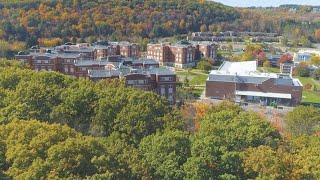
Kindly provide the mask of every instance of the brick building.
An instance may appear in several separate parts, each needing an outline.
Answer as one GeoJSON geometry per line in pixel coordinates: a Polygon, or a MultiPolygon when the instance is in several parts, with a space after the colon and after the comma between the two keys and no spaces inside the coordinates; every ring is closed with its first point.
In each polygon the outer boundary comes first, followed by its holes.
{"type": "MultiPolygon", "coordinates": [[[[81,51],[76,53],[70,52],[70,48],[67,48],[67,51],[39,51],[31,53],[27,55],[16,55],[16,59],[17,59],[29,65],[29,67],[37,71],[45,70],[46,71],[55,71],[72,76],[79,77],[88,78],[95,81],[103,79],[124,78],[127,86],[149,91],[152,91],[162,96],[166,97],[171,104],[174,104],[176,100],[176,76],[174,72],[168,69],[163,68],[159,68],[159,62],[151,59],[140,59],[124,57],[120,55],[114,55],[114,52],[108,52],[108,48],[105,52],[96,52],[101,57],[97,59],[92,58],[90,54],[84,55],[81,52],[89,52],[89,50],[81,51]]],[[[139,51],[133,49],[129,50],[125,50],[130,56],[139,51]]],[[[126,45],[125,49],[129,47],[126,45]]]]}
{"type": "Polygon", "coordinates": [[[99,69],[92,69],[88,70],[88,77],[95,81],[103,79],[107,79],[118,78],[125,79],[126,86],[148,91],[152,91],[158,94],[167,98],[171,105],[176,102],[176,74],[172,71],[166,68],[160,68],[158,63],[149,59],[143,60],[130,60],[127,59],[117,64],[114,63],[110,64],[106,63],[105,68],[99,69]],[[123,64],[126,63],[126,65],[123,64]]]}
{"type": "MultiPolygon", "coordinates": [[[[107,57],[112,56],[120,55],[124,57],[129,57],[136,58],[140,57],[140,48],[137,44],[128,42],[97,42],[92,44],[92,45],[88,43],[84,43],[72,45],[68,44],[63,45],[52,48],[52,52],[53,51],[59,54],[61,53],[72,54],[77,54],[81,55],[82,58],[93,59],[99,59],[107,57]]],[[[33,50],[37,53],[41,53],[41,51],[33,50]]]]}
{"type": "Polygon", "coordinates": [[[148,44],[147,49],[147,58],[155,59],[161,64],[159,65],[171,66],[179,68],[185,68],[194,67],[198,61],[203,57],[208,58],[214,60],[216,56],[216,45],[212,43],[208,42],[192,42],[186,41],[188,42],[181,42],[177,44],[173,45],[167,43],[165,44],[148,44]]]}
{"type": "Polygon", "coordinates": [[[176,100],[176,74],[172,71],[168,69],[164,68],[145,68],[141,67],[140,69],[134,68],[128,67],[117,68],[113,69],[89,70],[89,78],[96,81],[97,80],[115,78],[121,78],[125,79],[126,86],[135,88],[147,91],[152,91],[162,96],[166,97],[170,104],[175,104],[176,100]]]}
{"type": "Polygon", "coordinates": [[[259,103],[265,105],[269,105],[273,103],[281,105],[291,106],[295,106],[300,104],[302,97],[302,93],[303,87],[300,81],[291,77],[290,75],[286,75],[270,73],[260,73],[256,71],[256,61],[249,61],[247,62],[224,62],[220,68],[211,72],[206,82],[206,89],[205,96],[209,98],[220,99],[228,99],[237,102],[248,102],[259,103]]]}

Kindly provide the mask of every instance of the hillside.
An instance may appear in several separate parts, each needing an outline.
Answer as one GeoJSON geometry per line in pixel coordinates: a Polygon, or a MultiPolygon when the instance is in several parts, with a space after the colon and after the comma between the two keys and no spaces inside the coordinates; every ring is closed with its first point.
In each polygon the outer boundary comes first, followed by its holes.
{"type": "Polygon", "coordinates": [[[142,0],[135,0],[131,1],[117,0],[112,1],[104,0],[74,0],[76,1],[66,0],[36,1],[2,1],[0,3],[0,11],[1,15],[0,24],[0,37],[7,41],[26,41],[28,46],[36,44],[39,38],[59,38],[65,41],[71,40],[71,37],[84,39],[89,37],[90,41],[97,38],[106,38],[115,40],[152,38],[157,37],[170,36],[185,33],[192,31],[199,31],[201,27],[205,28],[212,24],[235,20],[239,15],[234,9],[215,2],[201,2],[190,0],[150,0],[146,1],[142,0]]]}

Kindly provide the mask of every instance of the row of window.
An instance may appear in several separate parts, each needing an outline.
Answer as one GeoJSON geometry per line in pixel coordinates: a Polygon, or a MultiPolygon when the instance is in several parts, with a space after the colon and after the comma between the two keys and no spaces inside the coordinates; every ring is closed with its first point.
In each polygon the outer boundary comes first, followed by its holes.
{"type": "Polygon", "coordinates": [[[36,60],[35,63],[40,64],[49,64],[51,62],[48,60],[36,60]]]}
{"type": "Polygon", "coordinates": [[[48,71],[52,71],[52,67],[50,66],[36,66],[35,69],[37,71],[45,70],[48,71]]]}
{"type": "Polygon", "coordinates": [[[174,78],[170,76],[168,77],[160,77],[160,81],[173,81],[174,79],[174,78]]]}
{"type": "Polygon", "coordinates": [[[64,73],[65,72],[69,73],[67,72],[74,73],[74,68],[72,67],[71,66],[70,71],[68,67],[65,67],[64,69],[64,73]]]}
{"type": "Polygon", "coordinates": [[[130,85],[144,85],[148,83],[148,81],[146,80],[127,80],[127,84],[130,85]]]}
{"type": "MultiPolygon", "coordinates": [[[[166,92],[166,86],[165,85],[161,85],[160,88],[160,95],[165,96],[166,92]]],[[[168,85],[167,87],[168,91],[168,95],[172,95],[173,93],[173,85],[168,85]]]]}

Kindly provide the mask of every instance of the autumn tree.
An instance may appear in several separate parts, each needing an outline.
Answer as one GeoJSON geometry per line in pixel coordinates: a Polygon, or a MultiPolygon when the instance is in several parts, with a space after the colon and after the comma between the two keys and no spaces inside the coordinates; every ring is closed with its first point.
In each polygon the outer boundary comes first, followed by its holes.
{"type": "Polygon", "coordinates": [[[293,56],[291,54],[287,53],[282,55],[281,55],[280,59],[278,61],[278,65],[282,64],[283,63],[292,63],[293,61],[293,56]]]}
{"type": "Polygon", "coordinates": [[[306,134],[307,135],[311,135],[317,132],[317,128],[319,128],[320,124],[320,110],[317,108],[310,106],[300,106],[298,107],[297,107],[292,111],[288,113],[285,119],[286,125],[289,132],[293,135],[302,135],[306,134]]]}
{"type": "Polygon", "coordinates": [[[307,63],[302,62],[300,63],[299,64],[299,65],[295,67],[293,73],[298,76],[305,77],[309,77],[310,75],[310,71],[309,67],[307,63]]]}
{"type": "Polygon", "coordinates": [[[268,146],[260,146],[256,148],[251,147],[246,150],[245,151],[243,155],[244,160],[243,161],[244,170],[248,179],[255,179],[257,178],[262,179],[284,179],[289,176],[288,175],[288,169],[287,171],[285,162],[283,162],[282,158],[285,158],[284,155],[280,156],[280,153],[268,146]]]}
{"type": "Polygon", "coordinates": [[[320,56],[313,55],[311,58],[310,63],[311,65],[320,66],[320,56]]]}
{"type": "Polygon", "coordinates": [[[314,37],[315,35],[315,38],[319,43],[320,39],[320,29],[316,29],[315,32],[314,37]]]}
{"type": "Polygon", "coordinates": [[[194,136],[191,148],[191,156],[184,165],[187,179],[201,178],[205,179],[211,177],[220,178],[228,176],[229,177],[244,177],[244,170],[238,165],[242,163],[241,156],[241,151],[248,147],[256,147],[260,145],[273,145],[278,141],[279,135],[276,130],[271,127],[269,123],[252,113],[243,112],[236,106],[225,103],[220,105],[212,107],[201,122],[200,128],[194,136]],[[234,133],[234,127],[237,127],[237,134],[234,133]]]}

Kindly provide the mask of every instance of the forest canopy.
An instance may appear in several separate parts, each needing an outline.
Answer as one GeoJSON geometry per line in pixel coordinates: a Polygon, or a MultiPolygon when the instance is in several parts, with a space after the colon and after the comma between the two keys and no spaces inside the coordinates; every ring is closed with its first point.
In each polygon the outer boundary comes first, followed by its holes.
{"type": "Polygon", "coordinates": [[[319,111],[313,108],[298,108],[288,115],[287,120],[290,124],[289,130],[291,137],[282,136],[269,122],[258,114],[242,110],[239,106],[226,102],[216,105],[209,105],[199,104],[196,117],[198,122],[193,124],[188,121],[189,115],[184,115],[182,109],[177,109],[169,106],[167,101],[154,93],[125,87],[122,81],[106,81],[94,82],[84,79],[78,79],[53,72],[35,72],[14,61],[0,61],[0,179],[10,178],[17,179],[39,178],[50,179],[55,178],[68,179],[257,179],[316,179],[320,177],[319,157],[320,141],[317,128],[319,124],[319,111]],[[299,123],[298,118],[303,118],[310,114],[309,123],[299,123]],[[315,131],[304,131],[307,127],[315,131]],[[301,127],[297,133],[297,126],[301,127]]]}
{"type": "Polygon", "coordinates": [[[196,31],[199,31],[201,26],[208,26],[214,23],[232,21],[236,19],[239,15],[234,9],[215,2],[186,0],[135,0],[131,1],[117,0],[112,1],[102,0],[104,1],[94,0],[90,1],[86,0],[48,0],[46,1],[0,1],[0,9],[1,17],[0,22],[2,29],[0,35],[6,40],[26,41],[28,45],[32,45],[36,44],[38,39],[45,38],[59,38],[63,39],[74,38],[109,38],[116,40],[123,38],[128,39],[129,37],[142,38],[150,38],[168,36],[196,31]]]}

